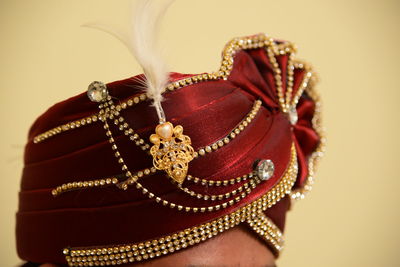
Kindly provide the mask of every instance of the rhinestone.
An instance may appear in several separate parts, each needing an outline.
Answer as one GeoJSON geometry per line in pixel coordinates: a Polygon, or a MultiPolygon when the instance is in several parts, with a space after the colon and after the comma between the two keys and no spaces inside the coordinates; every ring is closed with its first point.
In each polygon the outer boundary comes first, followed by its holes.
{"type": "Polygon", "coordinates": [[[291,106],[289,109],[288,113],[290,122],[292,125],[296,124],[298,120],[298,116],[297,111],[295,106],[291,106]]]}
{"type": "Polygon", "coordinates": [[[88,87],[87,95],[92,102],[101,102],[106,100],[108,96],[108,92],[107,88],[105,84],[99,81],[93,81],[88,87]]]}
{"type": "Polygon", "coordinates": [[[271,160],[267,159],[269,160],[261,160],[257,163],[256,168],[257,174],[260,179],[265,181],[269,179],[273,176],[274,172],[274,164],[271,160]]]}

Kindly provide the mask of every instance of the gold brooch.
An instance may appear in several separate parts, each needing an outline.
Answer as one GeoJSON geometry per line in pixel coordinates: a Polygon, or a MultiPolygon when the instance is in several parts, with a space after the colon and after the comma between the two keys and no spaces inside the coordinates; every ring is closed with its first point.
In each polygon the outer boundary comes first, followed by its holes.
{"type": "Polygon", "coordinates": [[[150,142],[154,144],[150,149],[150,153],[153,157],[153,166],[157,169],[166,171],[169,176],[177,182],[181,184],[186,177],[188,170],[188,164],[194,157],[195,152],[191,144],[191,140],[189,136],[183,134],[183,128],[180,124],[174,127],[171,122],[165,122],[158,125],[155,130],[156,133],[150,136],[150,142]]]}

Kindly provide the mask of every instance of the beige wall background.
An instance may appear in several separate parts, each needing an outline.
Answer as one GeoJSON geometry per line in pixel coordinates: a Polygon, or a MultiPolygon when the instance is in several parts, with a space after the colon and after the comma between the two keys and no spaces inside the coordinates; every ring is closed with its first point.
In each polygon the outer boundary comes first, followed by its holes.
{"type": "MultiPolygon", "coordinates": [[[[274,37],[290,40],[299,45],[298,57],[308,59],[319,73],[321,81],[318,88],[324,100],[324,119],[328,135],[327,154],[321,163],[313,192],[304,200],[298,203],[288,216],[286,236],[286,248],[278,262],[278,266],[399,266],[400,237],[399,190],[400,183],[399,140],[399,50],[400,2],[393,0],[320,1],[314,0],[295,1],[237,0],[179,0],[174,3],[166,17],[162,34],[172,71],[194,73],[216,70],[220,61],[220,52],[226,42],[233,37],[265,32],[274,37]]],[[[14,229],[18,187],[22,166],[23,147],[28,129],[33,120],[54,103],[86,90],[88,84],[94,80],[111,81],[128,77],[140,72],[137,63],[120,43],[104,33],[80,27],[83,23],[95,21],[121,25],[128,5],[127,1],[87,0],[0,0],[0,120],[1,124],[0,139],[0,215],[0,266],[14,266],[20,262],[15,252],[14,229]]]]}

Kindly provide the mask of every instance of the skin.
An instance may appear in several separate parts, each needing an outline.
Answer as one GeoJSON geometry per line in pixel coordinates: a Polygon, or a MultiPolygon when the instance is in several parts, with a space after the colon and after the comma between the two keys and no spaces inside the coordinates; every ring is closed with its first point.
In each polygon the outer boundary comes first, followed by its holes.
{"type": "MultiPolygon", "coordinates": [[[[275,267],[275,258],[264,242],[258,238],[242,225],[231,229],[193,247],[185,249],[167,256],[137,264],[125,266],[146,267],[275,267]]],[[[57,267],[56,265],[50,264],[44,264],[40,267],[57,267]]]]}

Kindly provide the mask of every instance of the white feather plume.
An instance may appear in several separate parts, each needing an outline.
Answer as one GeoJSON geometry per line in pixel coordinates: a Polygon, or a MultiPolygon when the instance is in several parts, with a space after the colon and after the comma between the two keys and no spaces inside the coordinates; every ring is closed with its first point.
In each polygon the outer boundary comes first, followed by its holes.
{"type": "Polygon", "coordinates": [[[146,93],[149,98],[153,99],[153,105],[155,106],[160,123],[165,122],[165,115],[161,105],[163,99],[162,94],[164,92],[169,79],[169,73],[167,65],[162,56],[158,35],[161,21],[167,10],[174,0],[138,0],[132,16],[129,34],[125,34],[108,25],[95,23],[86,24],[82,26],[98,29],[106,32],[112,35],[124,43],[136,59],[142,68],[146,79],[146,93]]]}

